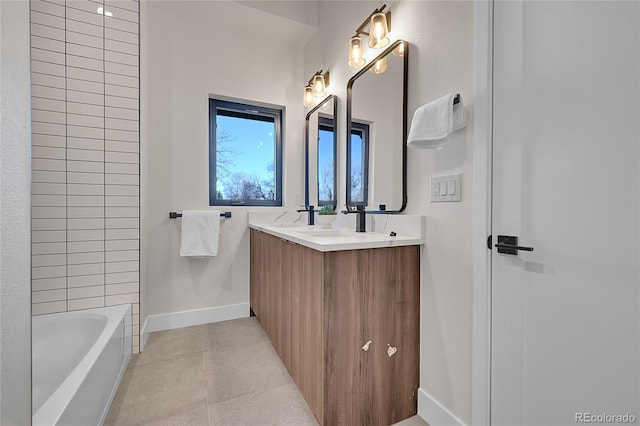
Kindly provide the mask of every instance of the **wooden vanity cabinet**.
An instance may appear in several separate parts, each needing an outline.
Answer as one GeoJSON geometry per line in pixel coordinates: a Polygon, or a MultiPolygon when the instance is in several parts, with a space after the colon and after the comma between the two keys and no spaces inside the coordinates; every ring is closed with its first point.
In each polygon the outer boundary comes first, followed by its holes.
{"type": "Polygon", "coordinates": [[[320,252],[256,230],[251,229],[250,251],[251,255],[251,307],[309,406],[321,425],[389,425],[416,414],[419,373],[419,246],[394,247],[326,252],[320,252]],[[389,356],[389,347],[397,348],[397,352],[389,356]],[[361,349],[370,340],[368,350],[361,349]]]}

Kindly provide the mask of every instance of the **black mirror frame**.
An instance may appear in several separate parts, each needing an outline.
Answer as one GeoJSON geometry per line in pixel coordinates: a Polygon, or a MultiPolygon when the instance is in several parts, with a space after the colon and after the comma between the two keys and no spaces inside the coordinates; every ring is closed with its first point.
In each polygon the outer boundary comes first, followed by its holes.
{"type": "MultiPolygon", "coordinates": [[[[335,162],[333,176],[334,174],[333,186],[333,190],[336,195],[336,204],[337,202],[337,169],[338,165],[337,158],[337,133],[334,128],[337,128],[337,97],[334,95],[329,95],[307,113],[305,119],[305,206],[309,206],[309,192],[309,134],[310,130],[309,125],[310,116],[319,110],[319,109],[330,101],[333,101],[334,130],[333,135],[333,140],[334,160],[335,162]]],[[[338,207],[334,206],[334,210],[338,207]]]]}
{"type": "Polygon", "coordinates": [[[351,143],[350,145],[352,126],[352,87],[356,80],[372,68],[378,60],[392,53],[394,49],[403,44],[403,68],[403,104],[402,137],[400,141],[402,145],[402,204],[399,210],[367,210],[367,213],[396,214],[403,212],[407,204],[407,147],[406,143],[407,133],[407,104],[408,82],[408,59],[409,49],[408,42],[404,40],[398,40],[393,43],[379,55],[373,59],[349,80],[347,86],[346,129],[346,174],[345,178],[346,182],[346,209],[352,208],[350,183],[351,165],[349,160],[351,157],[351,143]]]}

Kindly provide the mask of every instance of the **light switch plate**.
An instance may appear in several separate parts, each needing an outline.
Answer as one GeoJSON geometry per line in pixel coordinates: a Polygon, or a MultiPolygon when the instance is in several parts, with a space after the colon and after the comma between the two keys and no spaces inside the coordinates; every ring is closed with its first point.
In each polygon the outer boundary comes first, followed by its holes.
{"type": "Polygon", "coordinates": [[[459,174],[431,177],[431,202],[457,202],[461,201],[461,179],[462,175],[460,172],[459,174]],[[440,195],[445,194],[447,195],[440,195]]]}

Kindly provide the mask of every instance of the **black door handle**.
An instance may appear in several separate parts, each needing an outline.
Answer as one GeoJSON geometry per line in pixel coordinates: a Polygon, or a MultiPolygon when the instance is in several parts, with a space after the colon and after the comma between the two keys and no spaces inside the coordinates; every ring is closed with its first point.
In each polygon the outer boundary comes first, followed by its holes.
{"type": "Polygon", "coordinates": [[[534,251],[534,247],[518,246],[518,236],[510,236],[498,235],[498,242],[493,246],[498,249],[498,253],[504,254],[517,255],[519,250],[526,251],[534,251]]]}

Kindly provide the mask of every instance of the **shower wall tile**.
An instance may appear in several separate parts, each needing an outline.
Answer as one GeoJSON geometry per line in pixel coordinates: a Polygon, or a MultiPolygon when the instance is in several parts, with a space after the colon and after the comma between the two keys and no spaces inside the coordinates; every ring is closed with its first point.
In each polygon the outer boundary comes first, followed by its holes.
{"type": "MultiPolygon", "coordinates": [[[[139,197],[135,196],[106,196],[106,207],[112,207],[139,206],[139,197]]],[[[138,217],[137,215],[133,217],[138,217]]]]}
{"type": "MultiPolygon", "coordinates": [[[[123,239],[124,240],[108,240],[105,245],[107,251],[135,250],[139,249],[139,239],[131,239],[127,240],[123,239]]],[[[111,228],[114,229],[116,228],[111,228]]]]}
{"type": "Polygon", "coordinates": [[[100,289],[104,289],[105,282],[105,278],[104,274],[99,274],[95,275],[89,275],[73,277],[68,277],[68,289],[82,287],[96,286],[100,288],[100,289]]]}
{"type": "Polygon", "coordinates": [[[98,297],[104,297],[104,286],[88,286],[90,287],[85,287],[69,288],[68,293],[69,299],[82,299],[98,297]]]}
{"type": "Polygon", "coordinates": [[[32,255],[47,254],[62,254],[66,253],[66,242],[41,243],[35,243],[35,241],[32,245],[32,255]]]}
{"type": "Polygon", "coordinates": [[[86,252],[84,253],[71,253],[67,255],[66,261],[68,265],[92,264],[104,262],[105,259],[104,252],[86,252]]]}
{"type": "Polygon", "coordinates": [[[32,219],[32,230],[38,231],[41,230],[66,230],[66,219],[32,219]]]}
{"type": "Polygon", "coordinates": [[[58,302],[38,303],[32,303],[32,315],[39,315],[46,314],[63,312],[67,311],[67,301],[56,301],[58,302]]]}
{"type": "MultiPolygon", "coordinates": [[[[43,146],[64,148],[66,143],[66,138],[62,136],[42,135],[32,134],[32,142],[33,146],[43,146]]],[[[32,97],[32,101],[38,98],[32,97]]]]}
{"type": "Polygon", "coordinates": [[[121,250],[117,251],[107,251],[106,261],[109,262],[135,261],[139,261],[139,250],[121,250]]]}
{"type": "Polygon", "coordinates": [[[98,251],[103,251],[105,246],[104,242],[101,240],[96,241],[67,241],[67,253],[93,252],[98,251]]]}
{"type": "Polygon", "coordinates": [[[65,184],[66,180],[66,173],[63,171],[37,170],[32,171],[32,183],[56,183],[65,184]]]}
{"type": "MultiPolygon", "coordinates": [[[[57,54],[57,56],[53,56],[54,61],[52,62],[64,64],[65,58],[65,46],[64,39],[60,40],[44,37],[34,36],[31,40],[31,58],[34,59],[45,60],[38,56],[42,55],[44,56],[52,54],[57,54]]],[[[63,37],[65,32],[61,32],[63,37]]]]}
{"type": "Polygon", "coordinates": [[[105,299],[103,295],[99,297],[90,298],[74,299],[68,301],[68,310],[70,311],[96,308],[105,306],[105,299]]]}
{"type": "Polygon", "coordinates": [[[46,255],[32,255],[32,266],[36,267],[51,266],[62,266],[66,265],[66,256],[63,254],[48,254],[46,255]]]}
{"type": "Polygon", "coordinates": [[[139,3],[132,0],[109,0],[105,2],[84,0],[31,0],[32,156],[32,291],[34,315],[127,303],[134,303],[133,332],[135,341],[134,352],[139,348],[139,210],[140,206],[139,173],[139,3]],[[105,16],[95,12],[101,5],[114,16],[105,16]]]}
{"type": "Polygon", "coordinates": [[[105,300],[106,306],[111,306],[123,304],[128,303],[139,303],[139,292],[124,294],[118,295],[114,295],[106,296],[105,300]]]}
{"type": "Polygon", "coordinates": [[[36,146],[32,147],[32,158],[37,159],[51,159],[66,160],[66,150],[61,147],[36,146]]]}
{"type": "Polygon", "coordinates": [[[39,279],[33,280],[32,285],[32,290],[35,291],[51,290],[62,289],[67,289],[66,280],[63,276],[63,278],[53,278],[39,279]]]}
{"type": "Polygon", "coordinates": [[[104,2],[106,6],[116,7],[120,9],[123,9],[134,12],[138,12],[138,3],[137,1],[129,0],[105,0],[105,2],[104,2]]]}
{"type": "Polygon", "coordinates": [[[32,243],[45,243],[62,242],[66,242],[66,235],[65,231],[32,231],[32,243]]]}
{"type": "Polygon", "coordinates": [[[53,290],[33,291],[32,298],[32,303],[39,303],[60,301],[64,301],[67,297],[66,293],[66,289],[59,289],[57,290],[53,290]]]}

